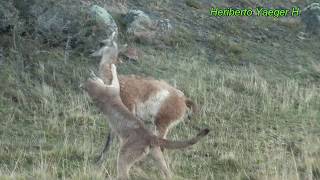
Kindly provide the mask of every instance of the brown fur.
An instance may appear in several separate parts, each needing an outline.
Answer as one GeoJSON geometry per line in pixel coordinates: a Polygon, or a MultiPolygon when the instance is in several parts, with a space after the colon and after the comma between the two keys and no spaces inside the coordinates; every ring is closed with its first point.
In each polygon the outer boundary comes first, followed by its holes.
{"type": "MultiPolygon", "coordinates": [[[[164,81],[154,79],[149,77],[145,78],[140,76],[132,75],[124,76],[126,75],[119,75],[120,87],[120,95],[123,102],[128,108],[132,112],[135,106],[139,103],[145,103],[149,98],[153,96],[158,92],[162,90],[167,90],[169,93],[169,97],[164,101],[156,114],[151,114],[154,118],[155,125],[160,136],[165,137],[169,129],[170,125],[176,121],[182,120],[186,112],[187,108],[190,108],[195,114],[197,109],[195,103],[190,100],[184,96],[183,92],[173,87],[164,81]]],[[[99,75],[105,83],[109,83],[111,80],[110,63],[101,61],[99,68],[99,75]]],[[[115,62],[115,59],[110,62],[115,62]]],[[[150,120],[148,119],[142,119],[145,120],[150,120]]]]}
{"type": "Polygon", "coordinates": [[[197,143],[200,139],[208,134],[210,130],[206,129],[202,130],[198,135],[191,139],[186,141],[172,141],[161,138],[154,135],[147,129],[144,126],[141,120],[134,116],[123,103],[120,96],[120,86],[117,75],[115,66],[113,64],[112,69],[112,75],[113,77],[111,85],[105,85],[101,79],[97,78],[86,81],[82,87],[87,91],[89,95],[101,110],[104,114],[108,116],[110,126],[120,139],[120,147],[117,164],[117,169],[118,179],[129,179],[129,171],[132,165],[143,158],[150,152],[153,157],[159,165],[162,172],[166,179],[171,178],[171,173],[164,159],[162,152],[159,148],[178,149],[187,147],[197,143]]]}
{"type": "MultiPolygon", "coordinates": [[[[184,119],[188,108],[190,108],[194,114],[196,111],[196,104],[186,97],[183,92],[173,87],[166,82],[149,77],[143,77],[135,75],[119,75],[120,87],[120,94],[122,101],[127,108],[139,118],[145,121],[152,121],[155,125],[157,134],[164,139],[167,136],[169,129],[184,119]],[[161,98],[161,101],[155,97],[161,97],[163,93],[165,97],[161,98]],[[151,109],[147,108],[152,106],[155,108],[151,109]]],[[[102,42],[106,45],[96,52],[95,55],[102,56],[99,66],[99,76],[107,85],[112,81],[111,64],[117,63],[118,51],[118,44],[114,41],[115,35],[113,33],[111,37],[102,42]]],[[[100,163],[104,157],[104,152],[106,152],[111,141],[111,136],[109,133],[108,140],[99,158],[100,163]]]]}

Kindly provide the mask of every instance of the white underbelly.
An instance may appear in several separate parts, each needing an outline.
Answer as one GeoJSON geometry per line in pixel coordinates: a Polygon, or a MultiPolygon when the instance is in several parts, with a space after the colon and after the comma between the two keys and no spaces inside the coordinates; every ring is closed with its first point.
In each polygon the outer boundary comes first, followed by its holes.
{"type": "Polygon", "coordinates": [[[136,116],[140,118],[144,121],[153,123],[155,118],[157,115],[161,107],[164,102],[169,96],[169,91],[162,89],[164,90],[161,90],[154,95],[150,96],[145,102],[141,102],[136,104],[136,116]]]}

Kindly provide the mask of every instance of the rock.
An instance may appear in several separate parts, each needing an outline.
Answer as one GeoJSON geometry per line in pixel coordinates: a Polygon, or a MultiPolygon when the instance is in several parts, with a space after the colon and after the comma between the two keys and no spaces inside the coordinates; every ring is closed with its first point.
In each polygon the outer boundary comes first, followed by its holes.
{"type": "Polygon", "coordinates": [[[3,48],[0,47],[0,66],[2,66],[5,60],[5,57],[3,53],[3,48]]]}
{"type": "Polygon", "coordinates": [[[16,8],[9,2],[4,1],[6,0],[0,0],[0,32],[6,32],[10,30],[17,22],[17,13],[18,15],[16,8]]]}
{"type": "Polygon", "coordinates": [[[194,0],[186,0],[186,5],[188,6],[196,9],[200,9],[201,7],[201,5],[198,1],[194,0]]]}
{"type": "Polygon", "coordinates": [[[127,33],[132,34],[136,34],[134,33],[139,32],[148,31],[153,29],[153,24],[149,16],[142,11],[140,10],[130,10],[124,18],[124,22],[127,26],[127,33]]]}
{"type": "Polygon", "coordinates": [[[312,34],[316,34],[319,35],[320,33],[320,3],[313,3],[311,4],[305,8],[303,10],[301,14],[302,21],[306,26],[306,32],[308,32],[312,34]]]}
{"type": "Polygon", "coordinates": [[[108,12],[112,14],[114,16],[120,15],[119,16],[127,14],[128,10],[128,6],[126,2],[116,1],[108,1],[110,2],[106,2],[105,6],[103,7],[106,8],[108,12]]]}
{"type": "MultiPolygon", "coordinates": [[[[48,2],[39,0],[33,0],[34,3],[27,6],[22,3],[19,4],[19,8],[25,11],[26,19],[25,19],[33,29],[31,31],[35,38],[52,46],[60,46],[64,48],[70,47],[71,48],[76,48],[82,52],[89,53],[98,47],[100,41],[109,37],[113,31],[118,32],[118,28],[112,16],[103,8],[96,5],[88,6],[84,3],[79,2],[78,0],[58,1],[59,2],[53,1],[48,2]]],[[[26,0],[16,0],[14,1],[21,2],[26,0]]]]}
{"type": "Polygon", "coordinates": [[[276,42],[272,42],[271,44],[272,46],[277,48],[281,47],[281,44],[280,44],[276,42]]]}
{"type": "Polygon", "coordinates": [[[305,40],[305,39],[309,38],[307,33],[301,32],[299,32],[297,36],[297,38],[301,40],[305,40]]]}
{"type": "Polygon", "coordinates": [[[133,48],[129,48],[125,49],[126,50],[120,52],[119,54],[120,58],[125,60],[132,61],[138,61],[139,59],[139,54],[140,54],[138,50],[139,49],[133,48]]]}
{"type": "Polygon", "coordinates": [[[91,10],[91,15],[106,26],[108,26],[112,32],[116,32],[117,35],[118,33],[118,29],[117,25],[114,20],[112,16],[103,8],[99,6],[95,5],[93,5],[90,10],[91,10]]]}
{"type": "Polygon", "coordinates": [[[160,36],[166,36],[172,32],[173,28],[171,24],[169,19],[160,19],[162,20],[158,20],[156,23],[156,28],[160,36]]]}
{"type": "Polygon", "coordinates": [[[142,43],[153,44],[159,44],[160,42],[159,40],[167,38],[170,36],[173,28],[171,24],[169,19],[151,19],[147,14],[140,10],[130,10],[124,18],[124,23],[126,24],[127,30],[126,30],[129,36],[130,37],[142,43]]]}

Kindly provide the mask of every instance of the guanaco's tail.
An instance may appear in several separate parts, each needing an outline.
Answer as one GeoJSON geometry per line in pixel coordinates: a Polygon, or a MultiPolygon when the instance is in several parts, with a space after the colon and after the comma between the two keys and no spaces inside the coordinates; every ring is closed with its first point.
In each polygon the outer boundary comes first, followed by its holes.
{"type": "Polygon", "coordinates": [[[155,141],[152,143],[155,145],[157,145],[161,147],[161,148],[170,149],[180,149],[188,147],[195,144],[196,143],[202,138],[206,136],[209,132],[210,130],[206,128],[206,129],[201,130],[196,136],[188,140],[182,141],[173,141],[160,138],[156,137],[155,136],[155,141]]]}

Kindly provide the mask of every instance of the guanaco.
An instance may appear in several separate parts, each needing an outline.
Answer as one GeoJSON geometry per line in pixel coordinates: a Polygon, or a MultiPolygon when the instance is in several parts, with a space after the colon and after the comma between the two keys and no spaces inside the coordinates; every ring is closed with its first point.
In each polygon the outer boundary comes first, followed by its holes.
{"type": "Polygon", "coordinates": [[[185,148],[194,144],[209,133],[209,129],[203,129],[194,137],[185,141],[171,141],[158,137],[145,127],[142,121],[135,116],[123,103],[120,96],[120,84],[117,75],[116,66],[112,63],[111,68],[112,78],[111,85],[106,85],[101,78],[96,77],[89,79],[81,86],[89,95],[102,112],[108,117],[110,127],[120,139],[120,148],[118,153],[117,166],[117,177],[122,180],[129,179],[129,171],[133,164],[145,157],[150,152],[152,156],[157,162],[165,179],[170,179],[171,173],[169,168],[166,163],[162,152],[160,148],[173,149],[178,149],[185,148]]]}
{"type": "MultiPolygon", "coordinates": [[[[136,116],[144,121],[154,122],[155,126],[155,131],[158,136],[165,139],[169,130],[183,120],[188,111],[188,107],[193,113],[197,113],[197,108],[194,102],[185,96],[183,92],[173,87],[163,80],[157,80],[153,78],[134,75],[119,75],[120,87],[120,96],[125,106],[136,116]]],[[[99,66],[99,77],[108,85],[112,79],[110,65],[118,62],[118,53],[123,47],[119,49],[115,39],[116,34],[114,31],[111,36],[101,42],[105,45],[91,55],[96,56],[102,56],[99,66]]],[[[103,150],[98,158],[98,162],[102,162],[104,158],[104,154],[107,152],[112,140],[112,131],[107,136],[107,140],[103,150]]]]}

